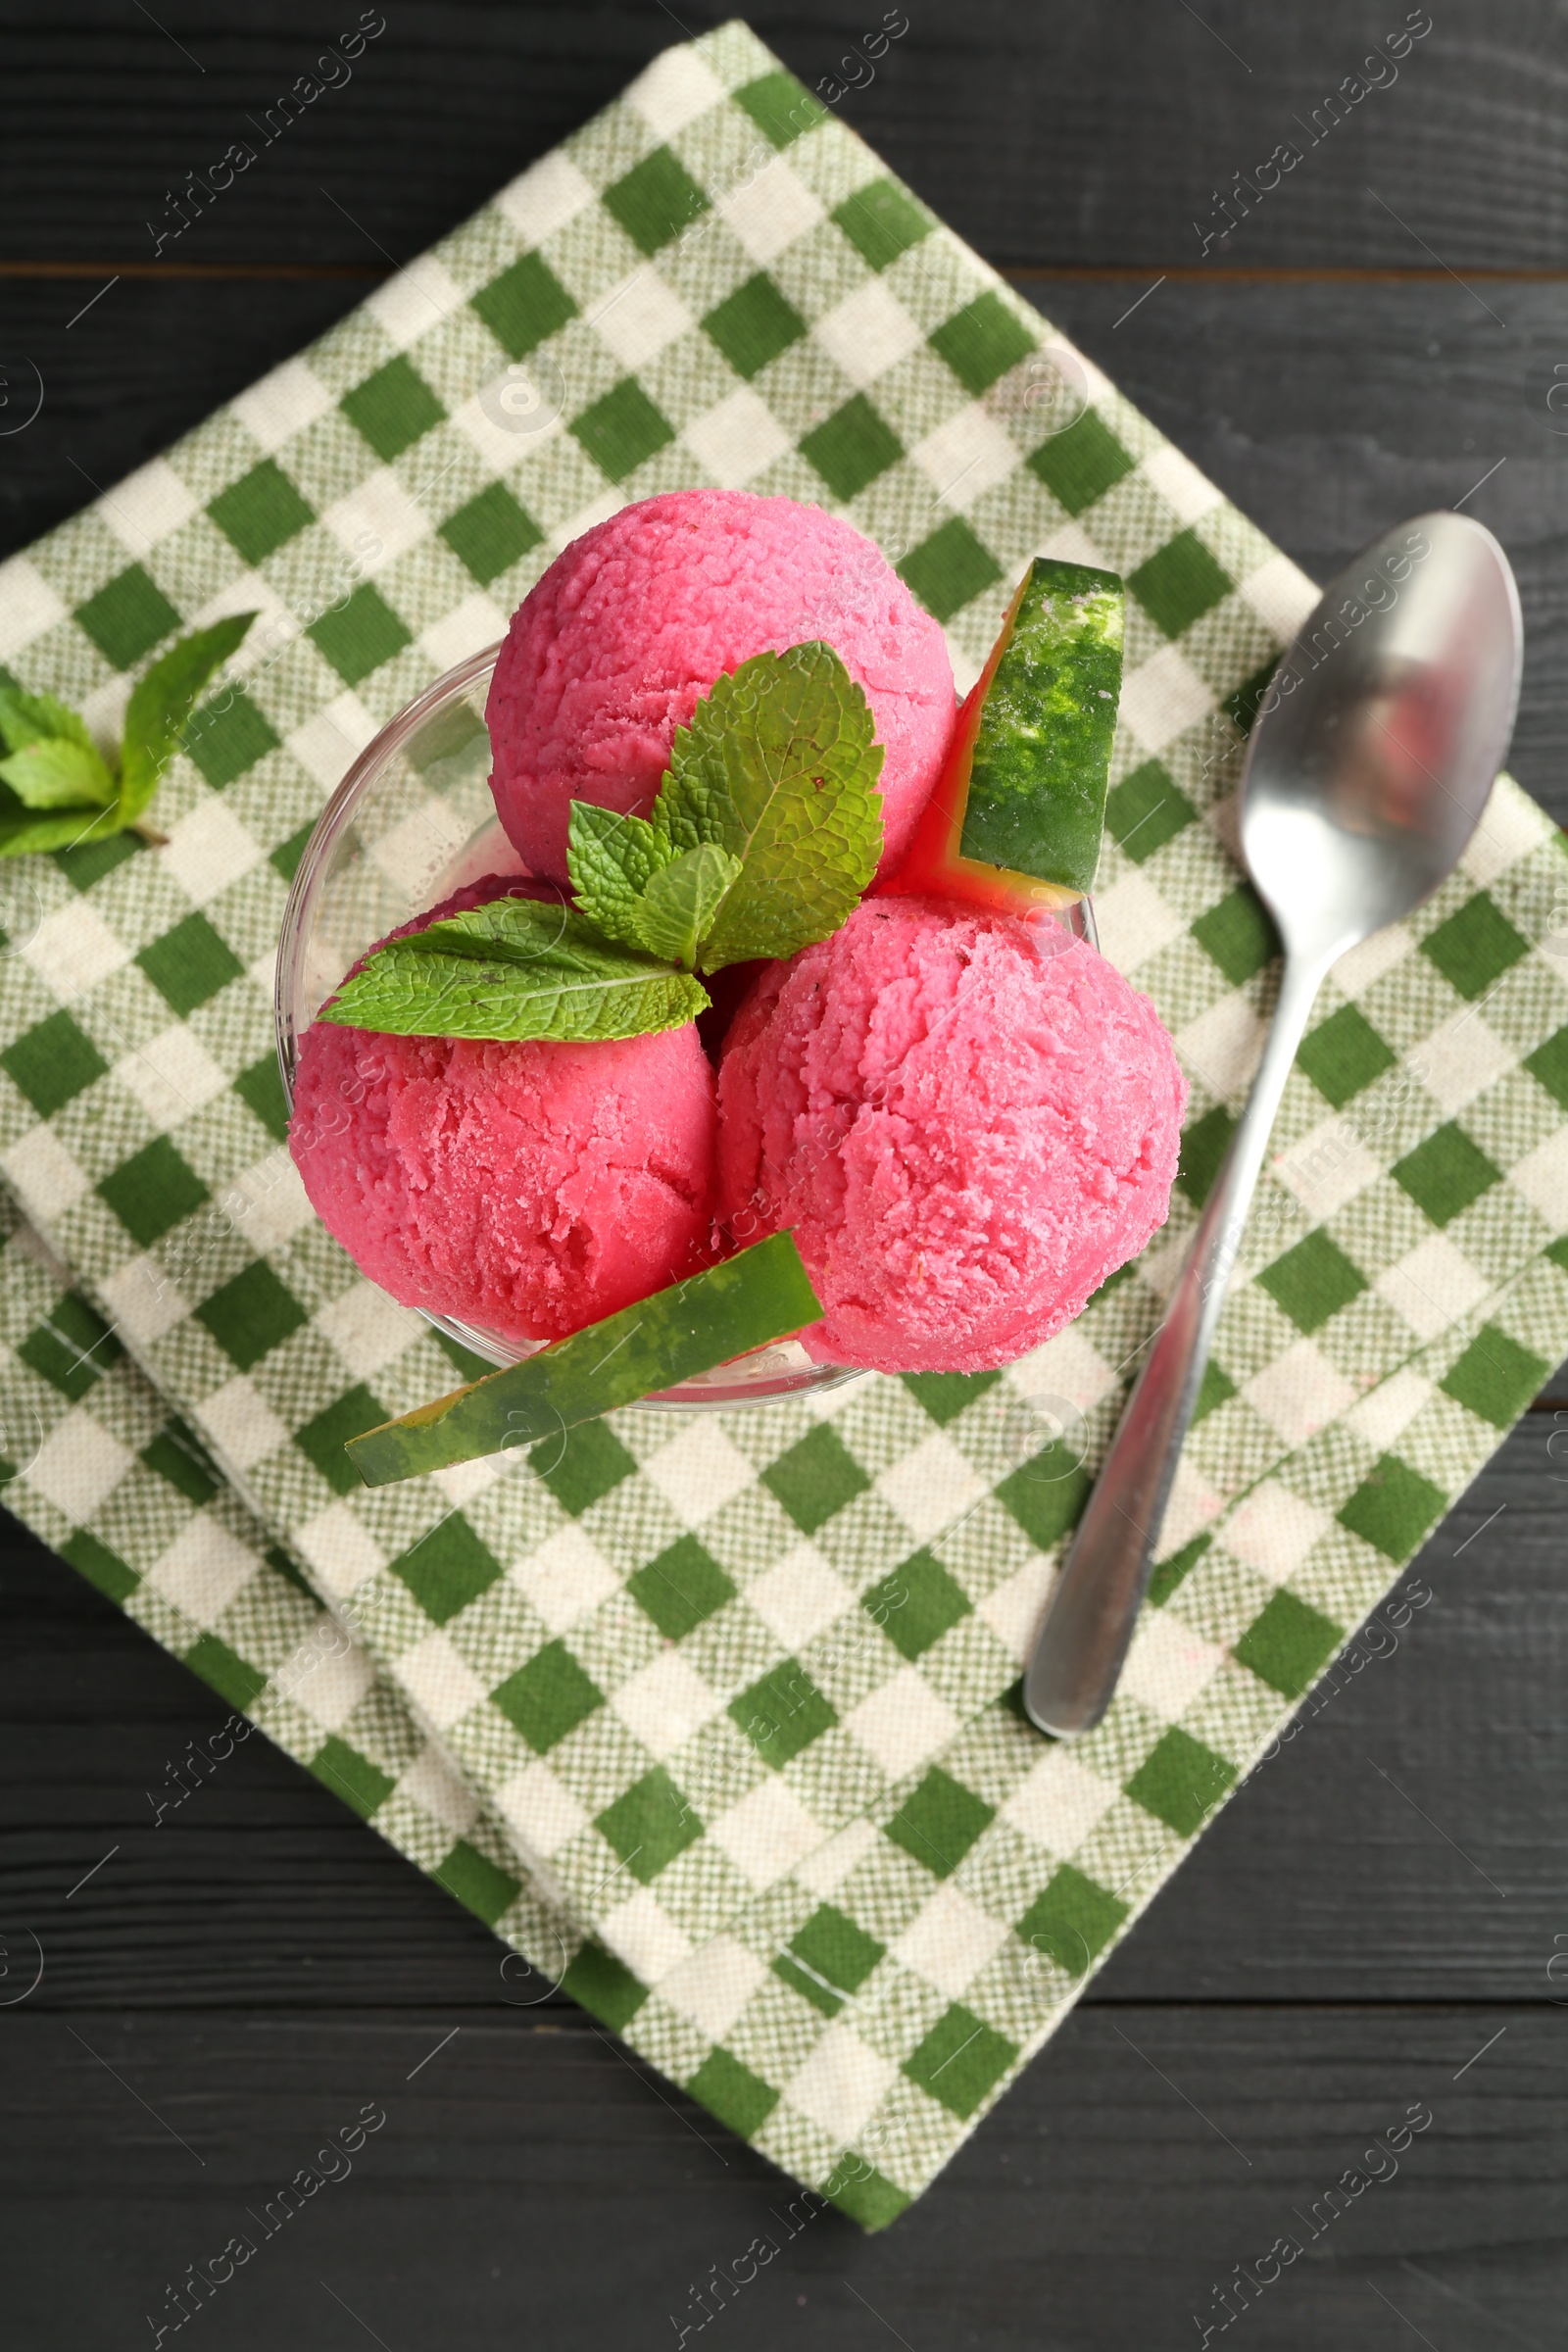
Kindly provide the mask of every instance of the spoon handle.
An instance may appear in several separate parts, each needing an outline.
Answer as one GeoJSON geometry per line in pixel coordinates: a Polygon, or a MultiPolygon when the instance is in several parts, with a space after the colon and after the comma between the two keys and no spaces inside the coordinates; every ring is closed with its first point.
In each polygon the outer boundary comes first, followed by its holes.
{"type": "Polygon", "coordinates": [[[1174,1473],[1200,1391],[1214,1332],[1284,1087],[1326,965],[1320,960],[1287,960],[1269,1036],[1247,1105],[1215,1182],[1151,1353],[1132,1392],[1052,1595],[1025,1680],[1025,1709],[1039,1728],[1064,1740],[1092,1731],[1110,1704],[1144,1596],[1174,1473]]]}

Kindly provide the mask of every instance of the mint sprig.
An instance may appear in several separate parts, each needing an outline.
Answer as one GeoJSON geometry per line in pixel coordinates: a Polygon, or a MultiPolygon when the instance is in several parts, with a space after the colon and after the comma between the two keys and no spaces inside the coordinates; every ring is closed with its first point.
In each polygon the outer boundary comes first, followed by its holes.
{"type": "Polygon", "coordinates": [[[149,669],[131,692],[122,730],[118,775],[95,744],[83,718],[48,693],[30,693],[0,670],[0,856],[37,854],[105,838],[127,828],[156,846],[167,838],[142,820],[203,686],[243,640],[255,612],[229,616],[177,640],[149,669]]]}

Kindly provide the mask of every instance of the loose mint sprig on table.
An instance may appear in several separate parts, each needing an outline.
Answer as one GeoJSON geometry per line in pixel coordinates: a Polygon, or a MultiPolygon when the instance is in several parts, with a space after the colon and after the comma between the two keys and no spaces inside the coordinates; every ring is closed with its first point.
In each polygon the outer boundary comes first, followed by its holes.
{"type": "Polygon", "coordinates": [[[48,693],[30,693],[0,668],[0,858],[67,849],[128,829],[155,847],[167,839],[143,818],[200,692],[220,664],[239,647],[256,613],[235,614],[179,639],[151,666],[130,694],[122,729],[118,777],[93,741],[84,719],[48,693]]]}
{"type": "Polygon", "coordinates": [[[318,1017],[384,1033],[504,1040],[598,1041],[682,1026],[710,1002],[696,975],[749,959],[786,956],[831,934],[849,917],[875,874],[883,844],[879,781],[883,758],[868,701],[831,646],[816,641],[751,660],[717,681],[673,739],[669,765],[648,819],[572,802],[567,858],[574,908],[511,898],[431,924],[372,953],[318,1017]]]}

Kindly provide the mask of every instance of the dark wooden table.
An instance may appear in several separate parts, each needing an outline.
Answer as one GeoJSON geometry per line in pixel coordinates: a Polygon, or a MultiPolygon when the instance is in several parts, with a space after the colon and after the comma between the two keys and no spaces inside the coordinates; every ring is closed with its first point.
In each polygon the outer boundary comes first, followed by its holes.
{"type": "MultiPolygon", "coordinates": [[[[1412,2101],[1432,2107],[1433,2127],[1235,2326],[1253,2348],[1487,2352],[1568,2341],[1568,1369],[1422,1554],[1434,1604],[1240,1794],[1052,2045],[911,2215],[874,2241],[830,2215],[810,2225],[717,2327],[735,2347],[1153,2348],[1200,2342],[1215,2280],[1261,2255],[1412,2101]]],[[[0,1563],[0,1934],[31,1926],[49,1954],[38,1992],[0,2015],[0,2340],[21,2352],[144,2344],[174,2281],[368,2100],[389,2118],[353,2169],[194,2322],[209,2352],[671,2345],[691,2281],[741,2252],[782,2195],[779,2177],[627,2060],[567,2004],[510,2008],[493,1940],[279,1755],[255,1741],[156,1836],[143,1792],[220,1711],[209,1692],[18,1530],[0,1563]]],[[[1321,577],[1402,514],[1462,501],[1501,535],[1521,579],[1530,647],[1514,767],[1559,818],[1568,816],[1568,420],[1546,399],[1568,375],[1568,20],[1545,0],[1433,0],[1434,30],[1230,239],[1200,250],[1216,190],[1265,158],[1406,13],[1332,0],[1290,11],[1251,0],[908,0],[909,31],[843,110],[900,172],[1060,324],[1297,560],[1321,577]]],[[[52,524],[324,326],[609,98],[679,30],[719,21],[700,4],[385,6],[387,27],[341,88],[161,261],[145,224],[188,169],[202,170],[353,15],[294,0],[71,0],[46,11],[4,0],[0,363],[35,362],[46,388],[37,422],[0,443],[0,528],[7,551],[52,524]]],[[[882,12],[824,0],[758,15],[756,28],[810,82],[882,12]]]]}

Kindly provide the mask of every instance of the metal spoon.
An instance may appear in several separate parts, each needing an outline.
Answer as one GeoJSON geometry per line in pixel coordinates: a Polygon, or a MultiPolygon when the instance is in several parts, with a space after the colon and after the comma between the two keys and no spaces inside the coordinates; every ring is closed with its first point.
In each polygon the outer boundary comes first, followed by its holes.
{"type": "Polygon", "coordinates": [[[1313,1002],[1328,968],[1349,949],[1413,908],[1448,875],[1478,823],[1511,734],[1522,664],[1522,622],[1515,577],[1495,538],[1471,518],[1440,511],[1390,531],[1336,578],[1288,650],[1258,711],[1240,789],[1240,835],[1245,865],[1280,930],[1286,959],[1273,1020],[1254,1084],[1146,1365],[1135,1386],[1052,1596],[1025,1681],[1025,1707],[1038,1728],[1062,1739],[1089,1732],[1113,1696],[1145,1592],[1178,1457],[1192,1415],[1272,1125],[1313,1002]]]}

